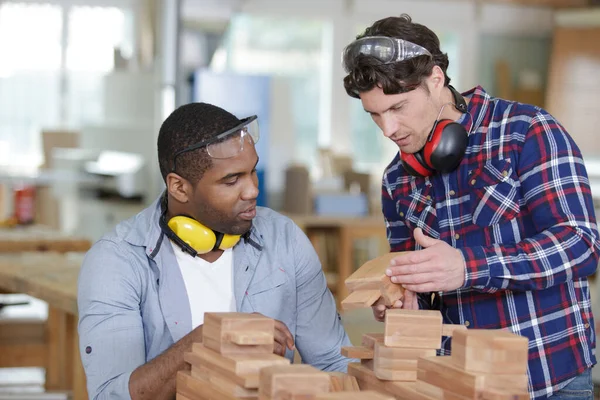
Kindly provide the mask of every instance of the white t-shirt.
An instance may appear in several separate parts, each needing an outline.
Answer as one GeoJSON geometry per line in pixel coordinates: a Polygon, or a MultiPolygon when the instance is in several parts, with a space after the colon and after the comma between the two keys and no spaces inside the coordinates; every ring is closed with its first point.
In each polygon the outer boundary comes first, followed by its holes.
{"type": "Polygon", "coordinates": [[[235,298],[233,290],[233,254],[231,248],[224,251],[216,262],[210,263],[199,257],[192,257],[188,254],[183,252],[177,245],[171,242],[185,285],[189,300],[192,319],[192,329],[203,324],[205,312],[232,312],[236,310],[235,298]]]}

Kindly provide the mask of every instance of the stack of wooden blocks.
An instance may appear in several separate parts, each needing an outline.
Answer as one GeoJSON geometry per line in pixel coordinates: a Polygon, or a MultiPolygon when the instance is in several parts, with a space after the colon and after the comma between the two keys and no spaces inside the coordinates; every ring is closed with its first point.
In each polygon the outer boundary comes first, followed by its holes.
{"type": "Polygon", "coordinates": [[[191,371],[179,371],[177,378],[177,400],[212,399],[258,399],[259,373],[262,368],[272,366],[285,367],[291,362],[286,358],[273,354],[275,324],[273,320],[257,314],[235,313],[206,313],[203,328],[203,343],[195,343],[191,352],[185,354],[184,358],[191,366],[191,371]]]}
{"type": "Polygon", "coordinates": [[[529,399],[527,370],[528,354],[528,338],[502,330],[475,330],[455,331],[452,341],[452,355],[429,358],[423,358],[418,361],[418,378],[416,384],[417,392],[427,396],[423,398],[444,399],[448,398],[465,399],[496,400],[504,399],[511,400],[522,400],[529,399]]]}
{"type": "MultiPolygon", "coordinates": [[[[191,366],[191,370],[177,372],[177,400],[211,400],[252,399],[275,400],[294,399],[311,400],[334,391],[354,400],[353,393],[360,390],[356,378],[340,372],[323,372],[309,365],[290,365],[290,361],[286,358],[273,354],[274,336],[274,320],[257,314],[235,313],[205,313],[203,329],[203,343],[195,343],[191,352],[185,354],[185,359],[191,366]]],[[[387,400],[387,398],[371,393],[361,393],[360,399],[387,400]]]]}
{"type": "Polygon", "coordinates": [[[468,330],[463,326],[444,325],[439,311],[423,310],[395,310],[386,311],[385,334],[367,334],[363,336],[362,347],[342,348],[344,356],[361,359],[361,363],[350,363],[348,370],[349,374],[356,377],[362,390],[375,390],[392,395],[398,399],[413,400],[456,399],[506,399],[517,400],[528,399],[527,382],[528,339],[506,331],[494,330],[468,330]],[[436,350],[440,348],[442,336],[452,336],[452,356],[436,356],[436,350]]]}

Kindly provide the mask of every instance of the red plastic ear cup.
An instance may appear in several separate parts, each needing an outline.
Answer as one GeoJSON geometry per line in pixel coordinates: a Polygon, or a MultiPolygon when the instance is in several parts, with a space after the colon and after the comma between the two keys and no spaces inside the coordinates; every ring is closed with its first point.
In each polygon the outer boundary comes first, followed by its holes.
{"type": "Polygon", "coordinates": [[[426,143],[423,149],[424,159],[428,166],[433,169],[436,169],[431,160],[432,156],[443,138],[444,129],[448,124],[454,122],[445,118],[444,120],[440,120],[435,124],[433,129],[430,135],[430,139],[426,143]]]}
{"type": "Polygon", "coordinates": [[[468,141],[468,134],[465,128],[460,124],[448,119],[438,121],[434,127],[432,133],[423,150],[423,157],[426,164],[431,168],[442,173],[454,170],[460,163],[465,153],[468,141]]]}
{"type": "Polygon", "coordinates": [[[423,158],[421,151],[413,154],[401,153],[401,159],[403,168],[411,175],[416,176],[422,176],[424,177],[433,175],[435,171],[427,165],[423,158]]]}

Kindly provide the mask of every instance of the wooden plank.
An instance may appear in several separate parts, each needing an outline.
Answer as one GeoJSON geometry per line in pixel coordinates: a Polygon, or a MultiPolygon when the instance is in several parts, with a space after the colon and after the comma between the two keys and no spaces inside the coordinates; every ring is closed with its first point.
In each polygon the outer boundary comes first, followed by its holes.
{"type": "Polygon", "coordinates": [[[363,334],[361,344],[366,347],[373,349],[374,349],[376,343],[381,342],[379,343],[384,343],[384,333],[365,333],[367,334],[363,334]]]}
{"type": "Polygon", "coordinates": [[[391,347],[423,348],[438,349],[441,347],[442,326],[442,317],[440,312],[435,310],[415,310],[391,309],[386,311],[384,341],[385,345],[391,347]]]}
{"type": "Polygon", "coordinates": [[[205,381],[210,382],[213,386],[217,387],[219,391],[237,398],[251,399],[258,398],[258,389],[247,389],[242,386],[238,385],[226,376],[213,369],[201,365],[197,370],[199,376],[203,377],[205,381]]]}
{"type": "Polygon", "coordinates": [[[0,368],[36,367],[46,367],[46,356],[47,352],[45,343],[22,343],[20,344],[0,344],[0,368]]]}
{"type": "Polygon", "coordinates": [[[48,340],[46,361],[47,359],[45,387],[47,391],[56,390],[67,390],[71,388],[68,385],[67,357],[70,353],[67,349],[67,313],[49,306],[48,313],[47,336],[48,340]]]}
{"type": "Polygon", "coordinates": [[[289,365],[290,361],[286,358],[271,353],[267,354],[230,355],[226,356],[218,353],[198,343],[193,343],[192,352],[185,353],[184,357],[185,361],[191,364],[192,368],[205,366],[212,369],[225,376],[233,382],[248,389],[258,388],[258,374],[260,369],[264,367],[275,365],[283,367],[289,365]]]}
{"type": "Polygon", "coordinates": [[[388,395],[372,390],[369,390],[356,393],[349,392],[327,393],[319,394],[315,396],[315,400],[395,400],[393,396],[388,395]]]}
{"type": "Polygon", "coordinates": [[[456,324],[443,324],[442,327],[442,336],[451,337],[453,336],[455,331],[460,330],[465,330],[468,328],[464,325],[456,324]]]}
{"type": "Polygon", "coordinates": [[[233,312],[231,313],[205,313],[203,331],[203,343],[207,347],[222,354],[246,354],[250,353],[259,354],[269,354],[273,352],[274,344],[274,333],[275,327],[274,320],[258,314],[240,313],[233,312]]]}
{"type": "Polygon", "coordinates": [[[378,343],[375,345],[374,366],[373,370],[376,376],[381,380],[398,381],[416,381],[417,377],[417,361],[419,357],[431,357],[436,355],[436,349],[404,348],[385,347],[385,345],[378,343]]]}
{"type": "Polygon", "coordinates": [[[389,394],[395,397],[399,400],[431,400],[431,398],[420,394],[416,391],[414,382],[406,382],[384,381],[378,379],[375,375],[373,371],[358,363],[349,363],[348,368],[348,374],[355,377],[357,380],[361,391],[370,390],[375,390],[379,392],[389,394]]]}
{"type": "Polygon", "coordinates": [[[417,379],[416,383],[417,391],[420,391],[421,382],[423,382],[453,394],[470,398],[474,398],[479,395],[485,390],[510,388],[519,391],[527,390],[528,379],[526,374],[522,375],[501,375],[497,374],[489,375],[469,372],[457,367],[451,356],[439,356],[437,357],[426,357],[418,359],[417,379]]]}
{"type": "Polygon", "coordinates": [[[356,378],[345,373],[339,372],[328,372],[330,379],[330,392],[343,392],[360,391],[356,378]]]}
{"type": "Polygon", "coordinates": [[[341,304],[342,308],[346,311],[363,308],[369,307],[376,303],[381,296],[381,292],[378,290],[358,290],[350,293],[346,298],[342,300],[341,304]]]}
{"type": "MultiPolygon", "coordinates": [[[[404,291],[401,285],[393,284],[385,272],[390,265],[391,260],[402,252],[395,252],[389,253],[368,261],[346,279],[345,284],[350,294],[349,299],[353,292],[364,291],[370,292],[376,289],[384,300],[384,304],[391,306],[398,300],[402,298],[404,291]]],[[[360,306],[360,302],[356,301],[347,301],[345,299],[341,302],[345,309],[351,309],[345,307],[354,307],[356,308],[360,306]]],[[[379,297],[374,301],[366,305],[366,299],[374,296],[372,295],[368,298],[366,294],[364,296],[366,307],[372,306],[379,297]]]]}
{"type": "Polygon", "coordinates": [[[455,331],[452,342],[452,358],[457,366],[469,372],[491,374],[526,374],[528,365],[528,338],[505,330],[494,330],[472,329],[471,330],[455,331]]]}
{"type": "Polygon", "coordinates": [[[27,226],[20,226],[0,228],[0,253],[7,253],[49,251],[62,253],[69,252],[84,252],[90,249],[91,244],[89,240],[82,237],[67,235],[52,229],[39,225],[31,225],[27,226]]]}
{"type": "Polygon", "coordinates": [[[243,346],[244,345],[258,345],[269,344],[269,345],[273,343],[273,334],[265,332],[243,332],[238,331],[234,332],[230,332],[228,335],[228,338],[232,343],[243,346]]]}
{"type": "Polygon", "coordinates": [[[508,387],[507,390],[499,390],[489,389],[482,391],[479,400],[529,400],[530,398],[529,392],[525,391],[519,391],[511,390],[508,387]]]}
{"type": "Polygon", "coordinates": [[[328,373],[319,370],[309,365],[297,365],[276,366],[264,367],[260,371],[259,399],[277,399],[301,396],[303,398],[321,393],[327,393],[330,389],[330,377],[328,373]]]}
{"type": "Polygon", "coordinates": [[[51,306],[74,315],[78,315],[77,300],[77,282],[83,255],[72,253],[67,254],[47,253],[17,253],[13,254],[0,254],[0,288],[15,293],[24,293],[45,301],[51,306]]]}
{"type": "Polygon", "coordinates": [[[230,400],[234,400],[236,397],[220,392],[217,388],[206,381],[192,376],[189,371],[180,371],[177,373],[176,384],[177,392],[183,396],[192,399],[230,400]]]}
{"type": "Polygon", "coordinates": [[[344,346],[341,350],[341,354],[345,357],[359,359],[373,359],[374,354],[373,349],[365,346],[344,346]]]}

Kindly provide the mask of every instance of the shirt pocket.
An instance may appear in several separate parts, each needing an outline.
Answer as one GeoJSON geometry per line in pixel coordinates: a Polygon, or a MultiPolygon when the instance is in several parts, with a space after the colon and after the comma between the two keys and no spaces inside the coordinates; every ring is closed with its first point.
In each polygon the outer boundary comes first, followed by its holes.
{"type": "Polygon", "coordinates": [[[397,211],[399,216],[404,220],[406,225],[412,228],[424,225],[431,225],[436,215],[435,207],[433,206],[432,189],[431,185],[424,185],[423,187],[413,190],[410,194],[399,196],[399,200],[397,202],[397,211]]]}
{"type": "Polygon", "coordinates": [[[283,321],[291,315],[295,315],[295,309],[291,309],[296,305],[295,291],[290,288],[288,284],[288,279],[285,273],[277,269],[270,274],[249,286],[247,292],[247,299],[253,312],[258,312],[269,317],[283,321]]]}
{"type": "Polygon", "coordinates": [[[468,182],[471,189],[471,210],[473,223],[479,226],[490,226],[514,219],[520,212],[520,182],[517,177],[510,159],[488,161],[471,175],[468,182]]]}
{"type": "Polygon", "coordinates": [[[275,270],[271,274],[260,280],[255,283],[251,284],[248,289],[248,295],[252,296],[263,293],[275,290],[284,286],[287,282],[287,276],[283,271],[279,270],[275,270]]]}

